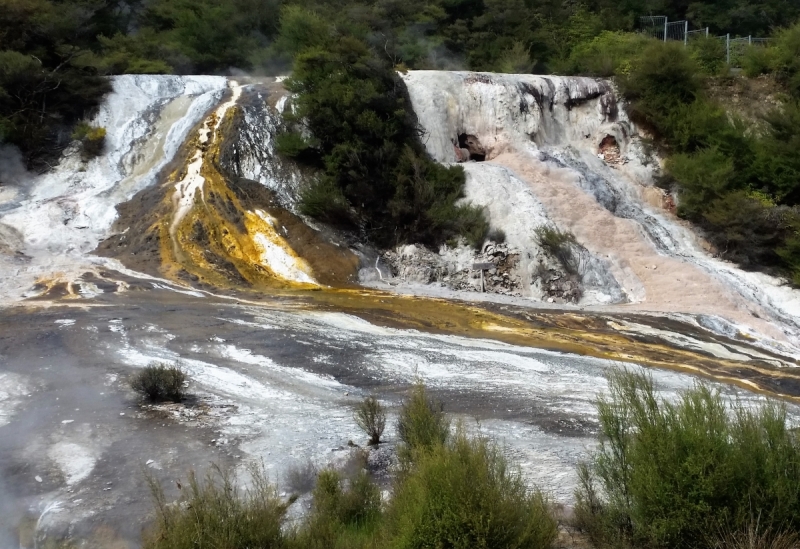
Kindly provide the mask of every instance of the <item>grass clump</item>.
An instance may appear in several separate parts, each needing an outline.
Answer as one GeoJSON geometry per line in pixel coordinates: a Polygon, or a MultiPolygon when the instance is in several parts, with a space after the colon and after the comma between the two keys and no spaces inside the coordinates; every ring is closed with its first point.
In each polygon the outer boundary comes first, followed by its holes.
{"type": "Polygon", "coordinates": [[[181,497],[178,504],[168,504],[162,488],[152,479],[148,479],[156,502],[156,522],[154,528],[145,537],[143,548],[150,549],[246,548],[273,549],[285,547],[285,540],[281,528],[288,504],[282,502],[260,468],[252,468],[252,486],[245,491],[239,488],[234,477],[217,466],[203,480],[198,479],[194,473],[190,473],[187,486],[181,488],[181,497]]]}
{"type": "Polygon", "coordinates": [[[376,445],[380,443],[380,439],[384,432],[386,420],[386,413],[384,408],[374,396],[369,396],[360,403],[354,415],[354,418],[358,426],[370,437],[368,445],[376,445]]]}
{"type": "Polygon", "coordinates": [[[151,402],[169,401],[178,402],[185,397],[184,385],[187,380],[187,375],[178,364],[152,363],[134,375],[130,382],[131,387],[151,402]]]}
{"type": "Polygon", "coordinates": [[[448,444],[439,444],[418,456],[414,468],[400,479],[387,512],[387,533],[392,542],[391,547],[398,549],[413,549],[426,547],[536,549],[550,547],[557,534],[557,524],[550,511],[547,500],[541,492],[527,489],[518,471],[513,470],[497,446],[482,438],[469,438],[460,428],[448,444]]]}
{"type": "Polygon", "coordinates": [[[601,444],[590,463],[580,468],[581,488],[577,491],[576,520],[598,545],[657,547],[717,547],[717,542],[708,535],[713,532],[747,532],[758,514],[759,535],[764,532],[796,531],[800,526],[800,442],[786,424],[786,408],[771,401],[753,410],[738,402],[724,400],[718,392],[703,384],[684,392],[675,404],[656,397],[652,379],[644,374],[620,370],[609,377],[610,395],[597,403],[601,428],[601,444]]]}

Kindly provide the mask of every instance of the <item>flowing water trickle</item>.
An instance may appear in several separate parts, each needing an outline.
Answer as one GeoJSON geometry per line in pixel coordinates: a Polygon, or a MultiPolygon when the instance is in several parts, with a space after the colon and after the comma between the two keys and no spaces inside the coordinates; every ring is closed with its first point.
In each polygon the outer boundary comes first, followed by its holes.
{"type": "Polygon", "coordinates": [[[51,172],[0,198],[0,485],[0,547],[72,536],[107,544],[116,538],[136,546],[149,503],[143,470],[168,483],[212,461],[236,467],[258,458],[280,483],[288,468],[310,459],[321,465],[346,461],[350,442],[364,442],[351,416],[354,404],[372,392],[389,405],[398,405],[408,387],[420,376],[451,412],[498,438],[521,464],[527,477],[569,505],[576,480],[575,466],[595,443],[597,423],[592,402],[605,385],[603,372],[621,362],[651,366],[660,392],[671,397],[700,375],[718,381],[722,390],[755,404],[766,392],[796,402],[800,396],[793,310],[797,295],[769,280],[707,257],[684,226],[643,200],[652,176],[630,123],[609,84],[593,79],[424,72],[403,75],[419,118],[427,130],[426,146],[437,161],[452,162],[463,155],[486,160],[466,164],[468,199],[487,207],[492,223],[505,229],[509,243],[521,249],[530,284],[539,247],[532,233],[541,225],[571,229],[585,247],[586,296],[580,307],[539,308],[533,299],[480,304],[408,296],[356,287],[358,267],[376,270],[375,260],[351,251],[352,240],[307,224],[295,211],[305,172],[274,150],[289,98],[277,79],[159,76],[116,76],[113,91],[93,122],[109,129],[106,153],[84,164],[74,150],[51,172]],[[180,361],[189,374],[191,399],[183,404],[142,407],[127,385],[131,374],[153,361],[180,361]],[[612,166],[596,154],[608,135],[619,145],[620,161],[612,166]]]}

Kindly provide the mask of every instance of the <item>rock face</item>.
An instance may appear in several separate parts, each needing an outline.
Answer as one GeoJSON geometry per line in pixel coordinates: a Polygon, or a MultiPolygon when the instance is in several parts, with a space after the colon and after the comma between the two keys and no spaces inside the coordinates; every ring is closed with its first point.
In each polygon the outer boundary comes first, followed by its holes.
{"type": "Polygon", "coordinates": [[[492,226],[504,231],[509,245],[518,251],[518,265],[515,270],[520,280],[519,292],[539,300],[579,301],[611,303],[628,301],[611,273],[609,263],[581,248],[583,272],[573,275],[567,288],[555,283],[552,279],[567,280],[567,274],[556,261],[541,249],[536,237],[537,227],[557,227],[529,183],[519,178],[515,172],[493,161],[500,155],[517,150],[520,146],[531,147],[539,152],[574,147],[586,148],[593,158],[598,154],[600,142],[605,143],[604,150],[616,145],[617,159],[620,155],[618,141],[630,146],[632,126],[620,111],[613,89],[607,82],[590,78],[550,77],[459,72],[413,71],[403,75],[417,115],[425,131],[423,140],[428,151],[436,160],[444,163],[463,162],[467,177],[466,194],[470,201],[485,208],[492,226]]]}
{"type": "Polygon", "coordinates": [[[301,186],[303,175],[297,164],[279,155],[276,150],[275,142],[277,136],[283,129],[283,111],[289,107],[289,94],[277,80],[271,79],[258,79],[244,88],[241,99],[237,102],[238,110],[234,129],[230,134],[229,145],[220,157],[221,167],[236,176],[257,182],[274,191],[281,206],[295,213],[297,212],[298,193],[301,186]]]}
{"type": "Polygon", "coordinates": [[[554,287],[552,271],[559,271],[538,243],[534,233],[539,226],[555,228],[574,234],[581,259],[581,304],[629,302],[650,311],[700,313],[711,310],[738,323],[770,331],[770,325],[757,318],[770,318],[788,338],[797,339],[800,332],[800,298],[779,280],[764,275],[745,272],[709,256],[695,234],[673,216],[674,200],[652,185],[660,163],[645,150],[637,131],[610,83],[592,78],[455,72],[413,71],[401,75],[424,133],[422,140],[432,157],[443,163],[462,162],[467,176],[466,199],[485,208],[493,228],[504,230],[509,246],[519,250],[519,268],[523,295],[542,300],[561,298],[567,290],[554,287]]]}
{"type": "Polygon", "coordinates": [[[439,162],[454,162],[459,159],[453,149],[466,148],[472,153],[479,147],[488,161],[520,141],[533,142],[538,146],[561,146],[574,142],[593,141],[595,148],[607,134],[624,143],[631,131],[629,123],[620,115],[617,100],[610,85],[604,81],[590,78],[433,71],[411,71],[403,75],[415,110],[426,132],[423,140],[429,153],[439,162]]]}
{"type": "Polygon", "coordinates": [[[389,276],[401,281],[422,284],[438,283],[452,290],[463,290],[517,296],[521,296],[522,281],[519,275],[519,252],[504,243],[487,241],[481,250],[477,252],[465,246],[453,248],[444,245],[437,254],[421,246],[411,245],[402,246],[384,253],[381,258],[389,267],[389,276]],[[490,267],[484,270],[483,285],[481,285],[481,272],[472,267],[479,262],[490,267]]]}
{"type": "Polygon", "coordinates": [[[22,185],[13,201],[2,203],[0,221],[0,250],[7,248],[26,260],[3,269],[7,257],[0,255],[0,299],[18,297],[32,286],[36,279],[58,273],[68,279],[94,267],[98,260],[86,256],[110,233],[117,215],[116,206],[129,200],[138,192],[156,183],[161,173],[177,154],[192,129],[221,98],[227,86],[227,78],[214,76],[125,75],[112,78],[113,90],[100,107],[92,123],[107,129],[104,153],[88,162],[83,162],[78,151],[73,148],[66,151],[59,164],[51,171],[22,185]],[[1,274],[9,272],[16,273],[5,280],[1,274]]]}

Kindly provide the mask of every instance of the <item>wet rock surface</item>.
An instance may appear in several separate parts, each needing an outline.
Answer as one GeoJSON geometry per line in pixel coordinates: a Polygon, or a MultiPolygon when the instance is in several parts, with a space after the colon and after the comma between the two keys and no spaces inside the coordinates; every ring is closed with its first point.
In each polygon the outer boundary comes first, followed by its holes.
{"type": "MultiPolygon", "coordinates": [[[[101,294],[76,309],[68,301],[45,308],[28,307],[4,310],[0,318],[0,477],[4,522],[0,523],[0,539],[15,541],[20,524],[32,524],[35,539],[91,539],[103,523],[106,537],[136,546],[151,505],[143,474],[148,473],[167,486],[168,498],[176,495],[175,482],[193,468],[202,473],[210,462],[243,466],[251,460],[260,460],[280,486],[288,469],[310,460],[319,466],[348,462],[352,443],[364,447],[367,439],[354,423],[352,409],[367,394],[376,394],[391,410],[385,443],[368,450],[367,468],[388,483],[391,473],[391,446],[397,442],[391,424],[407,388],[421,377],[449,412],[498,439],[521,465],[527,479],[543,486],[560,501],[570,502],[575,480],[574,466],[594,443],[596,424],[593,400],[605,385],[604,373],[614,362],[482,340],[382,327],[350,315],[322,310],[306,310],[279,300],[259,304],[176,293],[150,282],[135,290],[101,294]],[[131,375],[152,361],[179,362],[189,375],[188,400],[178,404],[143,405],[127,384],[131,375]]],[[[666,396],[692,384],[692,378],[676,373],[653,371],[657,383],[666,396]]],[[[745,399],[760,398],[731,388],[722,388],[745,399]]]]}

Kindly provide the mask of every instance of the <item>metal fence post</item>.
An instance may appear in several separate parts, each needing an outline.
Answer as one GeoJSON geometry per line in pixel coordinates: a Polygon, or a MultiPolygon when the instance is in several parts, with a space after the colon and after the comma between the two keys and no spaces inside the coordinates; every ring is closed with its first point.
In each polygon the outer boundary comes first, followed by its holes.
{"type": "Polygon", "coordinates": [[[706,30],[706,34],[705,35],[707,39],[709,35],[709,27],[706,27],[705,32],[706,30]]]}
{"type": "Polygon", "coordinates": [[[730,64],[730,33],[726,33],[726,62],[729,66],[730,64]]]}
{"type": "Polygon", "coordinates": [[[667,40],[667,33],[668,17],[665,17],[664,30],[664,42],[668,41],[667,40]]]}
{"type": "Polygon", "coordinates": [[[684,23],[684,45],[685,47],[688,43],[688,21],[687,19],[684,23]]]}

